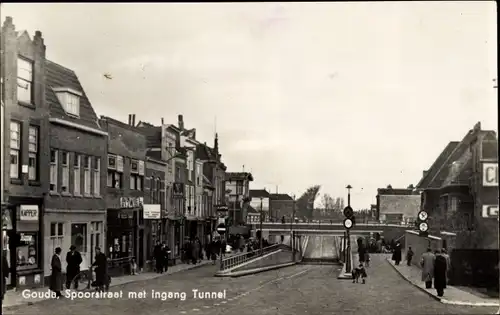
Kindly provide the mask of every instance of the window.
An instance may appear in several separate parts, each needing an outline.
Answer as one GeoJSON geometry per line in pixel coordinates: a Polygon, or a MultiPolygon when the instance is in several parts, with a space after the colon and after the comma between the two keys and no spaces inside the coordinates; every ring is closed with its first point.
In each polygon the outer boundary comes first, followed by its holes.
{"type": "Polygon", "coordinates": [[[143,189],[143,177],[136,174],[131,174],[130,177],[130,188],[131,190],[135,190],[142,191],[143,189]]]}
{"type": "Polygon", "coordinates": [[[20,169],[21,165],[20,161],[21,155],[21,124],[17,122],[11,121],[10,124],[10,177],[16,179],[20,178],[20,169]]]}
{"type": "Polygon", "coordinates": [[[59,247],[63,248],[64,232],[63,226],[64,227],[63,223],[62,223],[55,222],[50,224],[50,241],[49,245],[50,249],[50,254],[52,255],[57,247],[59,247]]]}
{"type": "Polygon", "coordinates": [[[459,200],[458,197],[452,196],[449,200],[449,206],[448,208],[449,212],[456,212],[458,209],[459,200]]]}
{"type": "Polygon", "coordinates": [[[77,95],[73,93],[67,92],[56,92],[59,101],[63,108],[66,113],[75,116],[79,116],[80,102],[80,96],[77,95]]]}
{"type": "Polygon", "coordinates": [[[116,171],[110,170],[108,170],[107,179],[107,186],[110,187],[114,188],[119,189],[122,187],[122,174],[116,171]]]}
{"type": "Polygon", "coordinates": [[[38,179],[38,148],[39,128],[36,126],[29,126],[29,149],[28,172],[28,179],[33,181],[38,179]]]}
{"type": "Polygon", "coordinates": [[[108,155],[108,169],[115,170],[116,170],[116,156],[112,155],[108,155]]]}
{"type": "Polygon", "coordinates": [[[236,194],[240,195],[243,194],[243,182],[241,181],[237,181],[236,184],[236,194]]]}
{"type": "Polygon", "coordinates": [[[77,195],[81,194],[81,188],[80,190],[81,182],[81,174],[80,170],[81,162],[81,157],[80,155],[75,153],[74,156],[73,172],[74,174],[73,192],[76,196],[77,195]]]}
{"type": "Polygon", "coordinates": [[[93,172],[93,192],[94,196],[99,196],[100,194],[100,158],[96,156],[95,160],[93,172]]]}
{"type": "Polygon", "coordinates": [[[33,62],[30,61],[23,58],[18,58],[17,69],[17,99],[18,101],[30,104],[32,103],[33,73],[33,62]]]}
{"type": "Polygon", "coordinates": [[[87,224],[84,224],[79,223],[75,224],[71,224],[71,245],[74,245],[76,248],[76,250],[83,254],[87,253],[87,224]]]}
{"type": "Polygon", "coordinates": [[[93,237],[93,242],[91,239],[92,245],[91,243],[92,248],[97,247],[101,247],[101,236],[103,232],[103,223],[98,221],[96,222],[91,222],[91,237],[93,237]]]}
{"type": "Polygon", "coordinates": [[[138,161],[132,160],[131,163],[131,173],[138,173],[138,161]]]}
{"type": "Polygon", "coordinates": [[[61,157],[62,182],[61,189],[62,192],[69,192],[69,153],[67,152],[62,152],[61,157]]]}
{"type": "Polygon", "coordinates": [[[56,150],[51,150],[50,171],[50,191],[55,192],[57,191],[58,175],[57,171],[58,165],[58,151],[56,150]]]}
{"type": "Polygon", "coordinates": [[[91,175],[90,171],[91,167],[91,157],[89,156],[85,156],[84,159],[84,194],[89,195],[91,194],[91,175]]]}
{"type": "Polygon", "coordinates": [[[19,232],[19,242],[16,247],[17,255],[17,264],[16,269],[19,270],[33,269],[38,267],[38,236],[38,232],[19,232]]]}
{"type": "Polygon", "coordinates": [[[161,190],[160,183],[161,179],[160,178],[156,178],[155,182],[156,192],[155,191],[156,195],[156,202],[157,204],[160,203],[160,188],[161,190]]]}
{"type": "Polygon", "coordinates": [[[175,171],[175,175],[176,181],[180,181],[181,180],[180,167],[177,166],[175,171]]]}

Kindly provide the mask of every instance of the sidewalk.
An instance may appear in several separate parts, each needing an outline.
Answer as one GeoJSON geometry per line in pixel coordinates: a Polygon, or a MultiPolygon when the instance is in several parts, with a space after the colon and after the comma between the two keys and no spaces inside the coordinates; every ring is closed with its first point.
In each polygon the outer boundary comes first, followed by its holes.
{"type": "MultiPolygon", "coordinates": [[[[208,260],[204,260],[199,263],[195,265],[189,264],[180,264],[169,267],[167,272],[162,274],[150,272],[142,273],[135,275],[126,275],[118,277],[113,277],[110,287],[113,287],[135,282],[153,279],[180,272],[189,270],[210,264],[213,262],[208,260]]],[[[2,303],[2,307],[10,307],[22,305],[30,305],[47,299],[38,298],[40,299],[32,299],[26,300],[21,294],[22,291],[9,290],[5,295],[2,303]]],[[[42,287],[44,288],[31,289],[32,292],[46,292],[49,290],[48,287],[42,287]]]]}
{"type": "Polygon", "coordinates": [[[387,258],[388,263],[406,280],[431,296],[435,299],[445,304],[461,305],[468,306],[499,306],[500,304],[498,298],[488,298],[480,297],[450,285],[448,285],[444,292],[444,297],[438,297],[435,289],[426,289],[423,281],[421,281],[421,270],[416,265],[408,266],[404,263],[401,265],[396,266],[390,258],[387,258]]]}

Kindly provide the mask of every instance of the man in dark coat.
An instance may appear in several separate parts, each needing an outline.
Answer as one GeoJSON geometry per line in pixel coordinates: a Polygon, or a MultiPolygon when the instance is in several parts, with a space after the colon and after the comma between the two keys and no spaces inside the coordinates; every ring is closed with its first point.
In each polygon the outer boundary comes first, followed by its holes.
{"type": "Polygon", "coordinates": [[[3,250],[2,257],[2,301],[6,292],[7,285],[6,285],[8,277],[9,277],[9,266],[7,258],[7,252],[3,250]]]}
{"type": "Polygon", "coordinates": [[[163,271],[167,272],[168,270],[168,266],[169,256],[171,252],[170,248],[165,243],[162,244],[162,249],[161,254],[162,264],[161,269],[162,267],[162,273],[163,271]]]}
{"type": "Polygon", "coordinates": [[[95,249],[96,253],[95,260],[92,266],[95,267],[95,271],[96,277],[95,284],[97,288],[99,291],[103,291],[108,288],[109,281],[107,269],[107,259],[104,253],[101,252],[100,247],[96,247],[95,249]]]}
{"type": "Polygon", "coordinates": [[[74,279],[80,272],[80,265],[82,262],[82,258],[80,253],[76,250],[76,246],[72,245],[69,252],[67,253],[66,258],[67,265],[66,278],[66,289],[70,289],[71,287],[72,282],[74,282],[75,289],[78,289],[78,279],[74,279]]]}
{"type": "Polygon", "coordinates": [[[158,241],[154,248],[153,253],[155,261],[155,266],[157,274],[158,273],[162,273],[163,271],[163,256],[162,247],[159,241],[158,241]]]}
{"type": "Polygon", "coordinates": [[[436,289],[438,297],[442,297],[444,293],[444,289],[446,288],[447,268],[447,263],[448,265],[446,258],[441,254],[443,253],[437,253],[435,257],[434,268],[434,288],[436,289]]]}
{"type": "Polygon", "coordinates": [[[51,290],[56,293],[56,298],[61,298],[62,296],[61,292],[62,288],[62,267],[61,260],[60,256],[62,251],[60,247],[57,247],[53,256],[52,255],[51,263],[51,267],[52,269],[50,279],[50,290],[51,290]]]}
{"type": "Polygon", "coordinates": [[[402,259],[401,245],[398,241],[395,246],[392,258],[393,261],[395,261],[395,265],[399,265],[402,259]]]}

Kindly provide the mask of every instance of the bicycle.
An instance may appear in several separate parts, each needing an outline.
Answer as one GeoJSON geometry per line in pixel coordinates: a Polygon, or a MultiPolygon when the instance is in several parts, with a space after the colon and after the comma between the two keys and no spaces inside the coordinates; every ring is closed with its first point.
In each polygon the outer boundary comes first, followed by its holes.
{"type": "Polygon", "coordinates": [[[94,273],[92,269],[92,267],[91,266],[88,270],[82,271],[76,276],[73,278],[73,282],[71,283],[76,283],[79,285],[74,289],[77,291],[83,291],[90,290],[91,287],[95,287],[95,291],[105,291],[105,292],[109,291],[109,289],[111,282],[111,278],[108,274],[108,280],[106,284],[104,286],[100,287],[96,285],[96,281],[94,279],[94,273]]]}

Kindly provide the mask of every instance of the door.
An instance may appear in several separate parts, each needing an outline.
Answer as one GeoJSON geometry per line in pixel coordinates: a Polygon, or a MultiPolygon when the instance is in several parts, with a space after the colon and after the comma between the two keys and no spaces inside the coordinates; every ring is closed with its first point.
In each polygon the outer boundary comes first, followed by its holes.
{"type": "Polygon", "coordinates": [[[139,246],[138,253],[138,264],[139,268],[143,268],[144,266],[144,254],[143,256],[144,250],[144,229],[140,229],[139,232],[139,246]]]}

